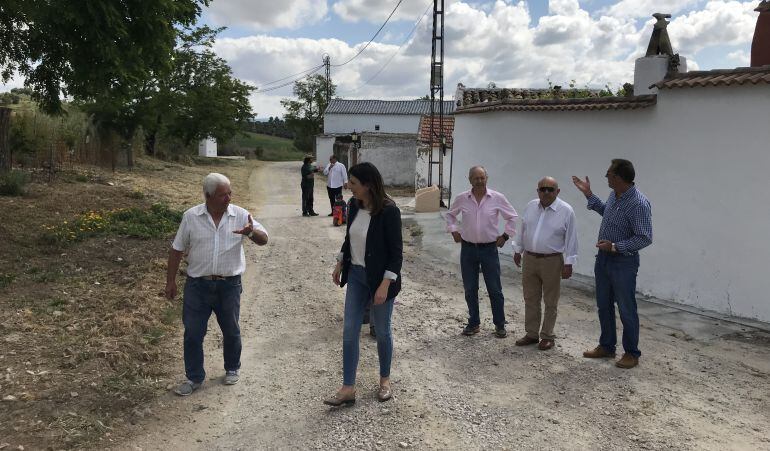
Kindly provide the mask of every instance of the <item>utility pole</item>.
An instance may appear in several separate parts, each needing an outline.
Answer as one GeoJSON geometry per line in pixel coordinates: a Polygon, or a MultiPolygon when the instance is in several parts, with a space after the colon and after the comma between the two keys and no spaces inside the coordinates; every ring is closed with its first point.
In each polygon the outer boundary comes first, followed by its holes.
{"type": "Polygon", "coordinates": [[[443,124],[444,114],[444,85],[443,81],[444,67],[444,0],[434,0],[433,17],[432,48],[430,90],[431,109],[430,132],[430,144],[428,182],[429,186],[433,184],[433,166],[438,164],[438,186],[440,190],[440,203],[443,203],[443,174],[444,170],[443,165],[446,141],[443,124]],[[434,142],[439,143],[438,159],[434,159],[434,151],[433,146],[434,142]]]}
{"type": "Polygon", "coordinates": [[[330,102],[331,98],[331,87],[330,64],[330,57],[327,53],[323,57],[323,62],[325,66],[326,91],[325,97],[326,99],[326,105],[328,106],[330,102]]]}

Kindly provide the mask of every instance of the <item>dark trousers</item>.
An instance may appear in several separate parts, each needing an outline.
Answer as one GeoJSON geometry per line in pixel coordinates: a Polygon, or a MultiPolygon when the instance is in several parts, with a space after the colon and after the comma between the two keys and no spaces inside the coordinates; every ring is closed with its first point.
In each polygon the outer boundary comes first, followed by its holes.
{"type": "Polygon", "coordinates": [[[639,263],[639,255],[630,255],[614,254],[600,251],[596,257],[595,270],[596,298],[601,330],[599,345],[610,353],[615,352],[617,339],[615,312],[615,304],[617,304],[623,326],[622,342],[625,352],[638,357],[642,354],[638,348],[640,326],[635,295],[636,280],[639,263]]]}
{"type": "Polygon", "coordinates": [[[334,204],[336,199],[336,196],[342,194],[342,187],[335,188],[331,188],[327,186],[327,192],[329,197],[331,210],[333,211],[334,204]]]}
{"type": "Polygon", "coordinates": [[[305,184],[301,184],[302,196],[302,214],[308,214],[314,211],[313,202],[314,204],[313,190],[314,192],[314,185],[310,184],[305,184]]]}
{"type": "Polygon", "coordinates": [[[184,341],[184,356],[186,376],[192,382],[201,383],[205,380],[203,341],[207,331],[208,320],[214,311],[223,335],[224,370],[229,371],[239,370],[240,366],[240,359],[242,346],[239,325],[240,296],[242,288],[240,275],[222,280],[208,280],[188,277],[185,285],[183,307],[184,341]]]}
{"type": "Polygon", "coordinates": [[[479,287],[479,267],[481,268],[488,293],[489,293],[494,323],[496,327],[504,327],[505,323],[504,304],[504,299],[500,277],[501,273],[499,260],[498,249],[495,245],[479,246],[463,242],[461,250],[461,270],[466,302],[468,306],[469,314],[468,326],[474,327],[480,324],[478,291],[479,287]]]}

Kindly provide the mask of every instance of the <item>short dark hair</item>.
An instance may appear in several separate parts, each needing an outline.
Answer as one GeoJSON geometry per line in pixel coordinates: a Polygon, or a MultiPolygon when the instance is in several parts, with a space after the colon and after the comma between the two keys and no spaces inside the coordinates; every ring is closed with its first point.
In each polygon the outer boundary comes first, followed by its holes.
{"type": "Polygon", "coordinates": [[[633,183],[635,178],[635,170],[633,165],[631,161],[623,159],[612,159],[611,169],[612,173],[620,177],[624,182],[629,183],[633,183]]]}
{"type": "Polygon", "coordinates": [[[370,214],[373,216],[379,214],[387,203],[392,202],[385,192],[383,179],[377,168],[372,164],[368,162],[362,162],[350,168],[350,175],[356,177],[361,184],[366,186],[370,189],[371,202],[370,214]]]}
{"type": "Polygon", "coordinates": [[[303,160],[303,164],[308,164],[312,162],[313,158],[310,156],[306,156],[303,160]]]}

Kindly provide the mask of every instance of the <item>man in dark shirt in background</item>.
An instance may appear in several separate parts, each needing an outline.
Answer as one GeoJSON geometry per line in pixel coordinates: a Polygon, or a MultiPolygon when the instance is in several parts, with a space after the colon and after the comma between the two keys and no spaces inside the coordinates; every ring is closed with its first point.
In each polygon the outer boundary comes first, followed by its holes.
{"type": "Polygon", "coordinates": [[[318,172],[318,168],[312,165],[313,158],[310,156],[305,156],[301,170],[302,210],[302,216],[318,216],[313,207],[314,200],[313,196],[314,186],[314,173],[318,172]]]}

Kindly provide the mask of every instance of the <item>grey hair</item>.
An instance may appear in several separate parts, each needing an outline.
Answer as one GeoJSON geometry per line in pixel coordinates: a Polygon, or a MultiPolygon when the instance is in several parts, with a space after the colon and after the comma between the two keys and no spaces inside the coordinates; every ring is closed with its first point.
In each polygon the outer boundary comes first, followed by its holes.
{"type": "Polygon", "coordinates": [[[471,167],[469,170],[469,176],[470,178],[472,174],[475,169],[480,169],[484,171],[485,177],[488,177],[488,174],[486,168],[480,165],[478,165],[471,167]]]}
{"type": "Polygon", "coordinates": [[[230,180],[225,176],[219,173],[210,173],[204,178],[203,185],[203,189],[204,193],[210,196],[214,194],[218,186],[223,185],[230,186],[230,180]]]}

